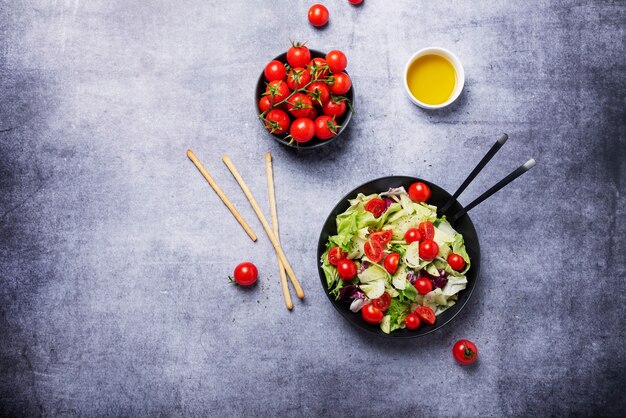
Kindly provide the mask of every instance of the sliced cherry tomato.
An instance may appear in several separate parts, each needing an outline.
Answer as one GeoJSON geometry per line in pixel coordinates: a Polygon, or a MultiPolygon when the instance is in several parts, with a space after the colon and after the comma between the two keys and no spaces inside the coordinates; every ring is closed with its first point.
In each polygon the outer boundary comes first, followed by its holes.
{"type": "Polygon", "coordinates": [[[453,270],[460,271],[464,269],[466,263],[462,256],[459,255],[454,253],[451,253],[448,257],[447,259],[448,263],[453,270]]]}
{"type": "Polygon", "coordinates": [[[307,142],[312,139],[315,133],[315,126],[312,120],[306,117],[302,117],[293,121],[290,128],[290,135],[296,142],[301,143],[307,142]]]}
{"type": "Polygon", "coordinates": [[[371,240],[366,242],[364,246],[364,252],[368,259],[375,263],[379,263],[383,257],[383,248],[380,243],[376,241],[371,240]]]}
{"type": "Polygon", "coordinates": [[[374,198],[370,200],[365,204],[365,210],[373,214],[375,218],[380,217],[387,209],[385,201],[378,198],[374,198]]]}
{"type": "Polygon", "coordinates": [[[433,325],[436,321],[436,317],[434,312],[430,307],[426,306],[419,306],[415,311],[414,313],[418,315],[422,321],[429,325],[433,325]]]}
{"type": "Polygon", "coordinates": [[[414,284],[415,287],[419,294],[423,295],[427,294],[433,290],[433,285],[432,281],[428,278],[427,277],[424,277],[417,279],[414,284]]]}
{"type": "Polygon", "coordinates": [[[437,255],[439,251],[438,245],[435,241],[431,240],[425,240],[419,244],[419,257],[424,260],[429,261],[434,259],[437,255]]]}
{"type": "Polygon", "coordinates": [[[290,124],[290,120],[288,115],[283,111],[279,109],[273,109],[268,112],[265,116],[265,124],[267,129],[273,134],[279,135],[285,133],[289,128],[290,124]]]}
{"type": "Polygon", "coordinates": [[[307,90],[313,101],[317,103],[322,106],[330,100],[330,90],[328,85],[324,82],[318,81],[319,82],[314,82],[310,84],[307,90]]]}
{"type": "Polygon", "coordinates": [[[341,126],[337,125],[334,118],[326,115],[318,116],[314,121],[315,125],[315,135],[318,139],[323,140],[327,140],[337,135],[337,133],[340,127],[341,126]]]}
{"type": "Polygon", "coordinates": [[[337,271],[340,278],[345,281],[351,281],[356,277],[357,273],[357,269],[356,265],[353,260],[347,259],[343,259],[339,261],[337,267],[337,271]]]}
{"type": "Polygon", "coordinates": [[[331,72],[334,73],[339,73],[344,71],[348,63],[346,55],[342,51],[336,50],[331,50],[326,56],[326,61],[331,72]]]}
{"type": "Polygon", "coordinates": [[[332,93],[336,95],[344,95],[350,90],[351,86],[351,80],[349,76],[344,72],[341,72],[333,74],[333,79],[334,79],[333,83],[330,87],[332,93]]]}
{"type": "Polygon", "coordinates": [[[245,286],[249,286],[253,284],[257,281],[258,276],[258,272],[257,268],[253,263],[247,262],[243,262],[236,266],[233,276],[234,276],[234,280],[238,285],[245,286]]]}
{"type": "Polygon", "coordinates": [[[385,269],[391,274],[394,274],[397,270],[400,258],[400,254],[395,252],[391,252],[385,259],[384,264],[385,269]]]}
{"type": "Polygon", "coordinates": [[[311,74],[308,68],[294,67],[289,72],[287,78],[287,84],[291,90],[296,90],[308,84],[311,80],[311,74]]]}
{"type": "Polygon", "coordinates": [[[386,230],[381,230],[370,234],[370,239],[376,241],[377,241],[382,244],[380,245],[385,245],[390,242],[390,241],[392,237],[392,232],[391,228],[386,230]]]}
{"type": "Polygon", "coordinates": [[[329,70],[328,66],[326,62],[323,58],[313,58],[308,65],[311,72],[314,78],[321,79],[326,78],[329,74],[329,70]]]}
{"type": "Polygon", "coordinates": [[[302,43],[298,42],[294,42],[287,52],[287,56],[286,56],[288,64],[292,67],[305,67],[311,60],[311,55],[309,49],[302,43]]]}
{"type": "Polygon", "coordinates": [[[391,300],[389,293],[385,291],[381,297],[376,299],[372,300],[372,304],[383,312],[387,311],[389,307],[391,300]]]}
{"type": "Polygon", "coordinates": [[[405,324],[407,329],[412,330],[416,330],[421,326],[421,322],[420,317],[413,313],[406,316],[405,320],[405,324]]]}
{"type": "Polygon", "coordinates": [[[427,221],[423,222],[421,222],[418,227],[418,229],[420,232],[424,240],[432,240],[434,237],[435,231],[434,226],[431,222],[427,221]]]}
{"type": "Polygon", "coordinates": [[[476,345],[472,342],[468,340],[459,340],[453,345],[452,352],[453,356],[460,364],[465,365],[471,364],[475,362],[478,355],[478,351],[476,345]]]}
{"type": "Polygon", "coordinates": [[[330,100],[323,104],[322,109],[323,113],[327,115],[336,117],[337,118],[341,116],[346,113],[348,107],[346,98],[342,96],[337,96],[331,95],[330,100]]]}
{"type": "Polygon", "coordinates": [[[303,93],[296,93],[288,99],[288,110],[291,115],[295,118],[303,118],[308,117],[313,106],[311,98],[307,95],[303,93]]]}
{"type": "Polygon", "coordinates": [[[332,247],[327,255],[329,263],[333,265],[334,266],[338,266],[339,262],[347,258],[347,253],[343,252],[341,248],[339,247],[332,247]]]}
{"type": "Polygon", "coordinates": [[[284,81],[280,80],[276,80],[268,83],[264,94],[270,98],[270,102],[273,104],[280,102],[288,97],[291,92],[288,86],[284,81]]]}
{"type": "Polygon", "coordinates": [[[261,112],[264,112],[270,109],[272,105],[270,98],[267,96],[262,96],[259,102],[259,108],[261,112]]]}
{"type": "Polygon", "coordinates": [[[372,324],[379,324],[382,322],[384,315],[382,311],[378,308],[372,304],[368,304],[362,308],[362,316],[365,322],[372,324]]]}
{"type": "Polygon", "coordinates": [[[311,24],[316,27],[320,27],[326,25],[329,19],[329,14],[328,9],[324,6],[320,4],[314,4],[309,10],[308,15],[308,19],[311,24]]]}
{"type": "Polygon", "coordinates": [[[425,183],[421,182],[417,182],[410,185],[408,192],[411,199],[416,202],[425,202],[429,200],[431,195],[431,191],[429,187],[425,183]]]}
{"type": "Polygon", "coordinates": [[[405,242],[408,244],[418,241],[422,241],[422,236],[420,232],[417,228],[409,228],[406,232],[404,236],[405,242]]]}
{"type": "Polygon", "coordinates": [[[268,81],[283,80],[286,76],[286,71],[283,63],[277,60],[271,60],[266,66],[264,70],[264,75],[268,81]]]}

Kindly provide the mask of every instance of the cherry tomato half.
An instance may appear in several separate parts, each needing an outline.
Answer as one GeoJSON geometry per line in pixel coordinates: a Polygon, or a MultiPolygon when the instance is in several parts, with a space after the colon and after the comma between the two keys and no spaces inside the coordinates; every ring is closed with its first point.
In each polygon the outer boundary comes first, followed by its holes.
{"type": "Polygon", "coordinates": [[[385,259],[384,264],[385,269],[391,274],[394,274],[397,270],[400,258],[400,254],[395,252],[391,252],[385,259]]]}
{"type": "Polygon", "coordinates": [[[243,262],[236,266],[233,276],[236,283],[241,286],[249,286],[253,284],[257,281],[258,275],[258,271],[256,267],[253,263],[247,262],[243,262]]]}
{"type": "Polygon", "coordinates": [[[468,340],[459,340],[453,345],[452,352],[453,356],[460,364],[465,365],[471,364],[475,362],[478,355],[478,351],[476,345],[472,342],[468,340]]]}
{"type": "Polygon", "coordinates": [[[372,300],[372,304],[383,312],[387,311],[389,307],[391,300],[390,294],[385,291],[381,297],[376,299],[372,300]]]}
{"type": "Polygon", "coordinates": [[[433,285],[432,281],[428,278],[427,277],[423,277],[418,279],[417,279],[414,284],[415,287],[419,294],[424,295],[428,294],[429,292],[433,290],[433,285]]]}
{"type": "Polygon", "coordinates": [[[327,255],[329,263],[333,265],[333,266],[337,266],[341,260],[342,260],[346,259],[347,255],[347,253],[343,252],[341,248],[339,247],[332,247],[327,255]]]}
{"type": "Polygon", "coordinates": [[[419,257],[424,260],[429,261],[434,259],[437,255],[439,251],[438,245],[435,241],[431,240],[425,240],[419,244],[419,257]]]}
{"type": "Polygon", "coordinates": [[[373,214],[375,218],[380,217],[386,210],[386,204],[384,200],[378,198],[374,198],[370,200],[365,204],[365,210],[373,214]]]}
{"type": "Polygon", "coordinates": [[[419,306],[415,311],[414,313],[419,316],[422,321],[429,325],[433,325],[436,321],[436,317],[434,312],[430,307],[426,306],[419,306]]]}
{"type": "Polygon", "coordinates": [[[374,241],[377,241],[382,245],[388,244],[392,237],[392,232],[391,228],[386,230],[381,230],[370,234],[370,239],[374,241]]]}
{"type": "Polygon", "coordinates": [[[345,281],[351,281],[356,277],[357,273],[357,269],[356,265],[353,260],[347,259],[342,259],[337,266],[337,271],[340,278],[345,281]]]}
{"type": "Polygon", "coordinates": [[[420,232],[417,228],[409,228],[406,232],[404,236],[405,242],[408,244],[418,241],[422,241],[422,236],[420,232]]]}
{"type": "Polygon", "coordinates": [[[431,195],[431,191],[429,187],[425,183],[421,182],[417,182],[410,185],[408,192],[411,199],[416,202],[425,202],[429,200],[431,195]]]}
{"type": "Polygon", "coordinates": [[[316,27],[320,27],[326,25],[329,19],[329,14],[328,9],[324,6],[320,4],[314,4],[309,10],[308,15],[308,19],[311,24],[316,27]]]}
{"type": "Polygon", "coordinates": [[[405,320],[405,324],[407,329],[412,330],[416,330],[421,326],[421,322],[420,317],[413,313],[406,316],[405,320]]]}
{"type": "Polygon", "coordinates": [[[453,270],[460,271],[464,269],[465,265],[465,261],[462,256],[459,255],[454,253],[451,253],[448,257],[447,259],[448,263],[453,270]]]}
{"type": "Polygon", "coordinates": [[[380,324],[382,321],[384,316],[382,311],[376,307],[372,304],[368,304],[362,308],[362,316],[365,322],[372,324],[380,324]]]}
{"type": "Polygon", "coordinates": [[[427,221],[423,222],[421,222],[418,227],[418,229],[420,232],[424,240],[431,240],[434,238],[435,232],[434,226],[431,222],[427,221]]]}
{"type": "Polygon", "coordinates": [[[381,244],[377,241],[369,240],[371,241],[366,242],[364,246],[364,252],[368,259],[375,263],[379,263],[383,257],[383,248],[381,244]]]}

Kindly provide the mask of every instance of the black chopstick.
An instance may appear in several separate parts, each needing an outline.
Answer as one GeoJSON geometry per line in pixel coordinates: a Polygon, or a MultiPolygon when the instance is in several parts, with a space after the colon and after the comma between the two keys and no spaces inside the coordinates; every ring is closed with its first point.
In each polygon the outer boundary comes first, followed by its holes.
{"type": "Polygon", "coordinates": [[[457,199],[460,195],[500,149],[508,139],[508,135],[504,132],[501,136],[473,170],[457,190],[440,209],[439,216],[443,216],[448,211],[450,207],[457,199]]]}
{"type": "Polygon", "coordinates": [[[479,204],[523,174],[535,166],[537,162],[533,159],[530,159],[488,190],[473,201],[461,210],[449,218],[452,224],[453,223],[467,212],[479,204]]]}

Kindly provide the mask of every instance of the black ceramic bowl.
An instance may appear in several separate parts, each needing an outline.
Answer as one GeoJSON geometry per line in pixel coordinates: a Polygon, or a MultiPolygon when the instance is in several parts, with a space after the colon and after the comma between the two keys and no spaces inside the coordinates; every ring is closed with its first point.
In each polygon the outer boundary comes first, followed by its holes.
{"type": "MultiPolygon", "coordinates": [[[[431,333],[449,323],[464,307],[472,295],[478,276],[480,265],[480,248],[476,231],[468,215],[464,215],[455,222],[454,228],[463,235],[467,251],[471,261],[471,267],[467,274],[468,283],[466,288],[459,293],[459,298],[456,304],[438,316],[434,325],[430,326],[423,324],[416,332],[404,329],[394,331],[389,334],[383,333],[378,325],[370,325],[363,320],[360,312],[354,313],[350,311],[348,302],[337,301],[329,294],[324,273],[320,264],[320,259],[325,251],[328,238],[337,233],[336,224],[336,217],[349,207],[348,199],[354,199],[359,192],[366,195],[386,191],[390,188],[404,186],[407,190],[412,183],[419,181],[426,183],[431,189],[432,194],[428,203],[439,207],[443,206],[451,195],[445,190],[434,184],[419,178],[400,176],[391,176],[377,179],[366,183],[349,192],[334,208],[326,220],[319,238],[317,257],[317,264],[322,286],[331,303],[346,320],[357,327],[373,334],[392,339],[397,338],[402,339],[418,337],[431,333]]],[[[456,201],[447,213],[454,214],[463,207],[456,201]]]]}
{"type": "MultiPolygon", "coordinates": [[[[297,149],[311,149],[326,145],[335,141],[339,138],[348,125],[353,113],[349,107],[345,114],[340,117],[336,120],[337,124],[341,126],[337,133],[334,137],[327,140],[320,140],[316,138],[304,143],[291,142],[286,137],[288,132],[280,135],[272,134],[265,128],[265,123],[259,119],[265,131],[270,135],[278,142],[286,146],[297,149]]],[[[258,104],[262,96],[266,89],[266,79],[262,71],[257,83],[255,97],[255,108],[258,116],[260,112],[258,104]]],[[[310,50],[311,58],[325,58],[325,54],[319,51],[314,50],[310,50]]],[[[351,103],[354,103],[354,83],[345,96],[349,99],[351,103]]],[[[274,58],[274,59],[284,63],[286,61],[286,52],[274,58]]]]}

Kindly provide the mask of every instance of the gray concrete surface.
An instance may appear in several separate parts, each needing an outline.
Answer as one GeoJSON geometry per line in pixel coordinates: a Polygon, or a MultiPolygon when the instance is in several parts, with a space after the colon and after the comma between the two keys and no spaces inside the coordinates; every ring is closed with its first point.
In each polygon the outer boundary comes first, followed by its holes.
{"type": "Polygon", "coordinates": [[[620,415],[625,410],[625,234],[624,211],[626,4],[616,1],[367,1],[359,9],[339,0],[328,3],[332,23],[320,31],[305,22],[309,1],[22,1],[0,0],[0,413],[7,416],[324,416],[519,416],[620,415]],[[465,203],[531,156],[540,162],[536,169],[472,212],[484,250],[481,280],[472,300],[456,320],[433,335],[415,341],[389,342],[370,338],[347,324],[328,303],[317,276],[315,252],[318,233],[327,214],[342,194],[368,179],[391,174],[421,175],[453,190],[503,130],[512,138],[463,197],[465,203]],[[357,95],[357,113],[346,135],[336,146],[300,156],[272,142],[257,123],[252,98],[257,76],[265,62],[286,49],[289,39],[308,40],[311,47],[324,50],[338,47],[347,53],[357,95]],[[456,51],[465,66],[468,81],[460,100],[448,110],[425,113],[404,97],[401,79],[403,65],[413,51],[434,44],[456,51]],[[267,213],[263,159],[266,150],[274,154],[282,242],[308,296],[289,313],[283,306],[274,252],[257,219],[219,157],[228,152],[267,213]],[[261,237],[253,245],[184,155],[191,146],[261,237]],[[260,285],[248,292],[228,285],[225,278],[242,259],[256,262],[261,273],[260,285]],[[449,351],[458,338],[469,338],[479,344],[480,363],[467,369],[456,366],[449,351]]]}

